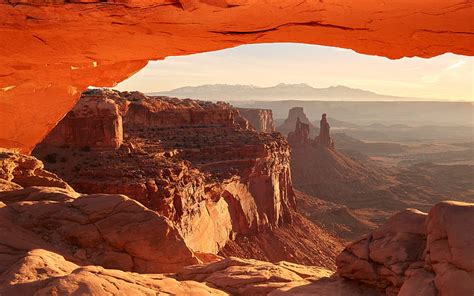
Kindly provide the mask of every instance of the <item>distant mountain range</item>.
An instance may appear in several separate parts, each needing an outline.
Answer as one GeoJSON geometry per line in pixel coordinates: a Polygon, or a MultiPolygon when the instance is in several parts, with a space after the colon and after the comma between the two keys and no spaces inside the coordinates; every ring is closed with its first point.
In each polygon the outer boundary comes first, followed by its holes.
{"type": "Polygon", "coordinates": [[[304,83],[298,84],[289,84],[281,83],[271,87],[260,87],[249,85],[238,85],[218,84],[182,87],[169,91],[149,93],[152,95],[175,96],[181,98],[191,98],[204,100],[243,101],[251,101],[256,100],[260,101],[271,100],[311,100],[344,101],[418,101],[421,99],[391,96],[378,94],[370,91],[342,86],[333,86],[325,88],[316,88],[304,83]]]}

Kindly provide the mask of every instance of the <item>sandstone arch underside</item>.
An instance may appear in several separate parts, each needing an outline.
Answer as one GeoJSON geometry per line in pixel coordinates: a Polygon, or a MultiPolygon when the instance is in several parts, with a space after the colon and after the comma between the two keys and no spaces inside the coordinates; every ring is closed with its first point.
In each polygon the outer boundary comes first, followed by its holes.
{"type": "Polygon", "coordinates": [[[296,42],[350,48],[360,53],[384,56],[395,59],[407,56],[431,57],[448,52],[466,55],[474,55],[473,39],[472,1],[432,0],[415,1],[409,0],[382,1],[376,0],[323,0],[317,1],[301,0],[130,0],[101,1],[95,0],[0,0],[0,147],[17,148],[28,153],[72,107],[87,86],[111,86],[125,79],[146,65],[148,61],[173,56],[216,50],[249,43],[296,42]]]}

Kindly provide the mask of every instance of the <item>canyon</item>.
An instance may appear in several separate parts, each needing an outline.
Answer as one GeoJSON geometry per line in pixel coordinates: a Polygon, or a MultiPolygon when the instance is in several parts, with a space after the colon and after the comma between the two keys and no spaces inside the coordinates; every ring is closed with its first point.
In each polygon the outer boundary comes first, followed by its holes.
{"type": "MultiPolygon", "coordinates": [[[[302,118],[290,121],[299,126],[288,139],[274,130],[269,110],[240,110],[228,104],[100,89],[86,90],[91,86],[113,86],[134,74],[151,60],[228,48],[249,43],[296,42],[334,46],[394,59],[417,56],[427,58],[446,53],[473,56],[472,3],[451,1],[394,2],[366,1],[187,0],[125,1],[0,0],[0,147],[0,295],[134,294],[219,295],[473,295],[473,234],[468,231],[474,216],[472,203],[442,201],[448,198],[472,201],[463,179],[447,169],[437,176],[425,178],[416,171],[394,171],[344,155],[330,135],[326,117],[313,135],[302,118]],[[370,232],[344,247],[343,243],[370,232]]],[[[420,165],[421,172],[429,172],[432,167],[420,165]]],[[[291,122],[287,133],[296,128],[291,122]]]]}
{"type": "MultiPolygon", "coordinates": [[[[335,253],[342,247],[339,241],[297,213],[295,196],[293,192],[289,159],[290,152],[287,141],[278,133],[256,131],[237,109],[225,103],[213,103],[188,99],[182,100],[176,98],[147,96],[138,92],[120,92],[102,89],[96,89],[85,92],[78,103],[32,153],[40,159],[44,160],[46,168],[61,176],[79,192],[91,194],[95,193],[124,194],[172,221],[192,251],[216,254],[220,252],[229,256],[237,254],[241,257],[273,261],[290,259],[296,263],[316,265],[334,268],[335,253]],[[305,239],[308,232],[312,233],[317,239],[305,239]],[[103,143],[115,143],[105,147],[103,143]]],[[[257,123],[263,122],[271,127],[267,111],[243,112],[257,123]]]]}
{"type": "MultiPolygon", "coordinates": [[[[315,171],[326,182],[373,173],[363,165],[337,151],[326,115],[322,114],[318,137],[309,137],[309,125],[296,118],[295,131],[289,133],[288,140],[278,132],[257,130],[243,115],[249,116],[252,122],[273,126],[266,110],[243,112],[226,103],[145,95],[139,92],[121,92],[105,89],[92,89],[83,93],[79,102],[33,151],[34,157],[7,150],[0,150],[0,190],[1,249],[0,292],[7,294],[71,294],[77,292],[100,294],[123,292],[147,295],[151,293],[231,295],[401,295],[449,293],[454,290],[459,295],[469,295],[474,289],[471,285],[473,270],[469,251],[474,239],[468,232],[462,231],[463,223],[473,224],[473,204],[450,201],[437,203],[428,214],[412,209],[401,211],[387,220],[389,211],[378,221],[365,221],[358,211],[344,206],[336,199],[333,203],[293,189],[293,177],[307,176],[313,181],[315,171]],[[295,157],[301,157],[305,164],[316,165],[316,169],[301,171],[301,166],[295,165],[295,157]],[[373,232],[348,244],[342,243],[367,232],[373,232]]],[[[336,190],[336,186],[323,185],[322,188],[336,190]]],[[[340,188],[350,189],[350,182],[340,188]]]]}
{"type": "Polygon", "coordinates": [[[429,154],[419,156],[421,163],[409,164],[388,165],[382,160],[349,150],[339,150],[340,144],[347,149],[361,146],[360,151],[384,151],[385,155],[390,155],[390,149],[404,147],[393,143],[371,143],[336,134],[336,141],[332,136],[326,114],[322,114],[318,136],[310,136],[311,125],[301,122],[299,118],[307,118],[302,108],[293,108],[284,125],[296,117],[291,115],[292,110],[298,110],[294,130],[288,134],[288,141],[291,147],[290,160],[293,184],[298,202],[298,209],[312,221],[324,227],[331,233],[347,241],[353,240],[384,223],[390,216],[407,208],[416,208],[427,212],[434,204],[443,201],[448,195],[455,201],[474,202],[472,174],[472,165],[439,165],[425,162],[429,154]]]}
{"type": "Polygon", "coordinates": [[[373,232],[350,244],[337,257],[337,273],[317,266],[306,266],[284,261],[272,263],[251,259],[242,259],[195,252],[189,248],[172,221],[145,207],[136,201],[120,194],[79,194],[55,174],[46,171],[39,160],[16,152],[0,151],[0,168],[2,184],[0,195],[0,293],[8,295],[67,295],[79,293],[100,295],[126,293],[141,295],[164,293],[183,295],[366,295],[438,295],[471,295],[473,290],[472,248],[474,241],[471,233],[463,230],[465,224],[473,225],[474,207],[470,204],[455,202],[443,202],[434,206],[428,214],[412,209],[398,213],[373,232]]]}

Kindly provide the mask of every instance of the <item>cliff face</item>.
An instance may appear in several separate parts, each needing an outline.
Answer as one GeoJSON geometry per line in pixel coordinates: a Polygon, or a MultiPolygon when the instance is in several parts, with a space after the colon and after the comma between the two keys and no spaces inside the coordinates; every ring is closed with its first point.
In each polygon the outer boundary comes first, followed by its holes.
{"type": "Polygon", "coordinates": [[[275,129],[273,118],[272,110],[268,109],[262,109],[242,108],[238,108],[240,113],[257,131],[270,133],[274,131],[275,129]]]}
{"type": "MultiPolygon", "coordinates": [[[[188,245],[195,251],[216,253],[231,239],[239,235],[250,235],[291,222],[291,212],[295,207],[289,163],[289,147],[285,139],[278,134],[256,133],[232,106],[222,103],[213,103],[162,97],[148,97],[139,93],[123,93],[105,90],[93,90],[84,94],[78,106],[94,101],[97,106],[106,102],[113,105],[123,119],[124,140],[119,150],[85,150],[69,143],[69,137],[64,142],[47,140],[58,135],[55,131],[33,152],[45,161],[48,168],[64,177],[76,190],[86,193],[117,193],[126,194],[173,221],[188,245]]],[[[63,130],[72,130],[75,124],[73,111],[58,126],[63,130]]],[[[76,129],[77,133],[72,139],[97,135],[82,129],[76,129]]],[[[103,117],[95,112],[88,117],[93,123],[103,117]]],[[[108,142],[103,135],[113,138],[113,134],[99,133],[100,141],[108,142]]]]}
{"type": "MultiPolygon", "coordinates": [[[[304,266],[284,261],[275,263],[231,257],[227,258],[192,251],[171,221],[131,199],[119,194],[80,194],[69,188],[54,187],[66,183],[40,166],[41,162],[31,157],[12,152],[0,151],[0,180],[10,183],[14,188],[0,188],[0,239],[2,251],[0,258],[0,293],[7,295],[62,294],[69,295],[79,292],[94,295],[118,294],[123,293],[137,295],[163,294],[184,295],[280,295],[284,294],[377,296],[384,292],[389,295],[409,296],[414,295],[470,295],[474,292],[472,247],[474,239],[466,228],[474,224],[473,216],[474,205],[456,202],[445,202],[435,205],[428,215],[412,209],[401,212],[391,218],[381,228],[351,244],[338,256],[338,274],[317,266],[304,266]],[[38,176],[46,173],[53,182],[27,183],[14,176],[38,176]]],[[[295,222],[306,224],[303,235],[289,229],[276,229],[283,235],[276,238],[288,241],[297,239],[300,244],[314,239],[313,225],[299,219],[295,222]]],[[[267,251],[280,257],[288,251],[297,257],[298,250],[286,244],[287,249],[278,249],[282,244],[267,234],[258,237],[269,243],[267,251]]],[[[322,248],[317,252],[324,253],[326,248],[336,251],[325,233],[317,233],[325,239],[317,243],[322,248]]],[[[246,244],[236,246],[244,251],[255,247],[255,240],[248,240],[246,244]]]]}
{"type": "Polygon", "coordinates": [[[115,149],[119,148],[123,140],[123,133],[122,118],[117,105],[113,100],[97,100],[95,97],[91,96],[80,100],[61,122],[51,131],[43,141],[45,144],[57,146],[68,146],[76,148],[95,149],[115,149]]]}

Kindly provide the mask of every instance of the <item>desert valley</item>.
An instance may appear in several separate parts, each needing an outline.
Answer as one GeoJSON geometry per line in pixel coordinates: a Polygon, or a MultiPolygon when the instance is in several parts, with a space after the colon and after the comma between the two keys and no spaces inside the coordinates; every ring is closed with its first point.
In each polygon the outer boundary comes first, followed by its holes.
{"type": "Polygon", "coordinates": [[[472,99],[473,55],[472,3],[451,1],[406,2],[207,0],[98,1],[0,0],[0,120],[0,295],[170,295],[463,296],[474,296],[474,103],[472,99]],[[162,60],[162,71],[150,74],[154,60],[162,60]],[[258,43],[272,44],[259,49],[258,43]]]}

